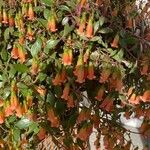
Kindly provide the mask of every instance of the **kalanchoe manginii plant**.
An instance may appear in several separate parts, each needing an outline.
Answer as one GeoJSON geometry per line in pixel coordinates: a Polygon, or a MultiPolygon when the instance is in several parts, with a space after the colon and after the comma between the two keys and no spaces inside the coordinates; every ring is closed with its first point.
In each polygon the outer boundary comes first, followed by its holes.
{"type": "Polygon", "coordinates": [[[0,149],[35,149],[40,144],[48,140],[51,144],[59,149],[70,150],[81,150],[86,149],[89,145],[88,141],[93,129],[97,131],[97,135],[95,143],[96,148],[100,149],[101,145],[100,140],[102,136],[105,149],[112,150],[125,149],[135,148],[130,139],[130,132],[121,125],[120,120],[120,115],[122,112],[127,119],[132,115],[138,118],[144,115],[144,120],[142,125],[139,130],[140,134],[145,137],[149,137],[150,129],[150,50],[149,44],[150,38],[149,26],[141,26],[145,20],[145,14],[147,9],[146,5],[142,12],[138,12],[135,6],[135,0],[126,0],[122,1],[112,0],[65,0],[60,1],[52,0],[1,0],[0,3],[0,131],[1,135],[0,140],[0,149]]]}

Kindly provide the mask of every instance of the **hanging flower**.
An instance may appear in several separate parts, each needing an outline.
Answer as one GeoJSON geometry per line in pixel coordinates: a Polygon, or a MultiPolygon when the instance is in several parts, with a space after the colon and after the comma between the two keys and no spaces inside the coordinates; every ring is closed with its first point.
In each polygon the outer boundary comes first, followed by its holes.
{"type": "Polygon", "coordinates": [[[66,83],[63,91],[63,95],[60,97],[66,100],[68,100],[70,89],[70,84],[68,83],[66,83]]]}
{"type": "Polygon", "coordinates": [[[94,67],[92,62],[90,62],[88,66],[88,73],[87,78],[90,80],[92,80],[96,78],[96,76],[94,74],[94,67]]]}
{"type": "Polygon", "coordinates": [[[87,49],[86,52],[85,51],[83,58],[84,56],[83,60],[84,58],[84,62],[86,65],[90,55],[90,49],[87,49]]]}
{"type": "Polygon", "coordinates": [[[109,96],[107,96],[102,102],[100,105],[100,109],[101,108],[107,111],[107,112],[111,112],[113,108],[113,101],[111,97],[109,96]]]}
{"type": "Polygon", "coordinates": [[[49,110],[48,108],[47,116],[48,114],[48,118],[47,121],[48,119],[51,123],[51,127],[53,127],[58,128],[60,124],[58,117],[56,116],[53,109],[51,107],[49,110]]]}
{"type": "Polygon", "coordinates": [[[11,93],[10,106],[12,111],[14,111],[17,107],[19,103],[18,99],[16,95],[17,94],[13,92],[11,93]]]}
{"type": "Polygon", "coordinates": [[[60,72],[58,72],[55,77],[52,81],[53,85],[57,86],[55,85],[61,85],[62,81],[62,77],[60,72]]]}
{"type": "Polygon", "coordinates": [[[111,70],[108,68],[103,68],[103,69],[100,76],[99,82],[102,83],[106,83],[104,82],[108,81],[108,79],[111,73],[111,70]]]}
{"type": "Polygon", "coordinates": [[[111,42],[111,47],[114,48],[118,48],[119,40],[119,36],[120,35],[116,34],[115,39],[114,37],[112,44],[111,42]]]}
{"type": "Polygon", "coordinates": [[[140,96],[141,100],[144,102],[150,102],[150,90],[146,90],[142,96],[140,96]]]}
{"type": "Polygon", "coordinates": [[[103,86],[99,88],[97,95],[95,98],[96,99],[100,101],[101,101],[103,97],[105,92],[105,88],[103,86]]]}
{"type": "Polygon", "coordinates": [[[18,45],[18,56],[20,63],[24,63],[26,60],[26,56],[25,51],[22,46],[18,45]]]}
{"type": "Polygon", "coordinates": [[[93,16],[92,14],[89,18],[89,19],[86,29],[86,37],[91,38],[93,37],[93,16]]]}
{"type": "Polygon", "coordinates": [[[83,108],[79,114],[78,118],[77,119],[77,123],[79,124],[84,121],[89,119],[90,115],[90,110],[89,109],[85,109],[83,108]]]}
{"type": "Polygon", "coordinates": [[[63,63],[66,67],[66,65],[71,65],[72,63],[73,58],[72,49],[66,48],[65,47],[64,52],[62,58],[63,63]]]}
{"type": "Polygon", "coordinates": [[[33,58],[32,60],[31,73],[33,75],[37,75],[37,74],[39,71],[39,66],[38,62],[36,58],[33,58]]]}
{"type": "Polygon", "coordinates": [[[14,27],[15,23],[14,18],[9,12],[9,27],[14,27]]]}
{"type": "Polygon", "coordinates": [[[5,116],[3,111],[0,111],[0,124],[3,124],[5,120],[5,116]]]}
{"type": "Polygon", "coordinates": [[[52,32],[56,32],[57,31],[56,22],[56,15],[54,11],[52,11],[48,19],[47,27],[48,31],[52,32]]]}
{"type": "Polygon", "coordinates": [[[28,16],[28,20],[33,21],[35,17],[34,15],[34,11],[33,8],[32,3],[29,3],[28,16]]]}
{"type": "Polygon", "coordinates": [[[87,141],[92,132],[92,128],[93,129],[92,125],[87,125],[86,127],[82,127],[79,131],[79,132],[77,136],[79,139],[83,141],[87,141]]]}
{"type": "Polygon", "coordinates": [[[33,36],[34,34],[30,25],[27,27],[27,31],[26,36],[28,40],[29,38],[29,41],[32,41],[33,40],[33,36]]]}
{"type": "Polygon", "coordinates": [[[9,117],[9,116],[13,115],[13,110],[12,112],[11,106],[9,101],[7,101],[4,106],[4,109],[5,117],[9,117]]]}
{"type": "Polygon", "coordinates": [[[61,82],[64,83],[66,80],[67,76],[65,67],[63,67],[60,74],[61,78],[61,82]]]}
{"type": "Polygon", "coordinates": [[[68,97],[67,102],[67,106],[68,108],[72,108],[75,107],[73,96],[71,93],[68,97]]]}
{"type": "Polygon", "coordinates": [[[46,130],[44,128],[40,128],[40,129],[37,135],[40,141],[41,140],[42,140],[46,138],[46,130]]]}
{"type": "Polygon", "coordinates": [[[83,56],[81,53],[78,57],[77,65],[76,66],[74,71],[74,75],[78,78],[77,79],[76,81],[79,83],[81,83],[85,82],[85,69],[83,61],[83,56]]]}
{"type": "Polygon", "coordinates": [[[19,103],[15,111],[16,111],[16,116],[20,118],[21,118],[23,114],[23,110],[21,104],[19,103]]]}
{"type": "Polygon", "coordinates": [[[85,11],[82,15],[81,19],[80,20],[79,29],[78,27],[77,32],[79,35],[83,35],[84,33],[84,31],[86,23],[86,14],[85,11]]]}
{"type": "Polygon", "coordinates": [[[2,23],[7,24],[8,24],[8,17],[5,9],[3,9],[3,19],[2,23]]]}
{"type": "Polygon", "coordinates": [[[11,52],[11,57],[14,59],[18,59],[19,55],[18,52],[18,48],[16,44],[14,44],[11,52]]]}

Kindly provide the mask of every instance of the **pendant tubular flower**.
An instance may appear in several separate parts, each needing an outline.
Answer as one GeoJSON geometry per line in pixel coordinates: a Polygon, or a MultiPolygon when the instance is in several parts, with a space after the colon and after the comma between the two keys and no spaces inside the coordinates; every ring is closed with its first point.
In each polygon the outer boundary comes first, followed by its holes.
{"type": "Polygon", "coordinates": [[[9,13],[9,27],[14,27],[15,25],[14,17],[9,13]]]}
{"type": "Polygon", "coordinates": [[[32,3],[29,3],[28,16],[28,20],[33,21],[35,17],[34,14],[35,16],[33,8],[32,3]]]}
{"type": "Polygon", "coordinates": [[[26,59],[25,51],[22,46],[18,45],[18,56],[20,63],[23,63],[27,60],[26,59]]]}
{"type": "Polygon", "coordinates": [[[72,108],[75,107],[73,96],[71,93],[68,97],[67,102],[67,106],[68,108],[72,108]]]}
{"type": "Polygon", "coordinates": [[[81,83],[85,82],[85,69],[83,61],[83,56],[81,53],[78,57],[77,65],[76,66],[74,72],[74,74],[77,78],[76,82],[81,83]]]}
{"type": "Polygon", "coordinates": [[[108,68],[103,68],[103,69],[100,76],[99,82],[101,83],[105,83],[108,79],[111,73],[111,70],[108,68]]]}
{"type": "Polygon", "coordinates": [[[14,44],[11,52],[11,57],[14,59],[18,59],[19,55],[18,52],[18,48],[16,44],[14,44]]]}
{"type": "Polygon", "coordinates": [[[115,39],[114,37],[112,44],[111,42],[111,47],[114,48],[118,48],[119,40],[119,36],[120,35],[116,34],[115,39]]]}
{"type": "Polygon", "coordinates": [[[27,31],[26,36],[28,40],[29,38],[29,41],[32,41],[33,40],[33,36],[34,34],[30,25],[27,27],[27,31]]]}
{"type": "Polygon", "coordinates": [[[48,31],[52,32],[56,32],[57,31],[56,22],[56,15],[54,11],[52,11],[48,19],[47,27],[48,31]]]}
{"type": "Polygon", "coordinates": [[[103,86],[99,88],[97,95],[95,98],[96,99],[100,101],[101,101],[103,97],[105,92],[105,88],[103,86]]]}
{"type": "Polygon", "coordinates": [[[56,116],[53,109],[51,108],[49,108],[47,114],[47,118],[48,116],[47,120],[51,122],[51,127],[53,127],[58,128],[60,124],[58,117],[56,116]]]}
{"type": "Polygon", "coordinates": [[[92,62],[90,62],[88,68],[88,73],[87,78],[90,80],[92,80],[96,78],[96,76],[94,74],[94,67],[92,62]]]}
{"type": "Polygon", "coordinates": [[[39,71],[39,66],[38,62],[36,58],[33,58],[32,60],[31,73],[33,75],[37,75],[39,71]]]}
{"type": "Polygon", "coordinates": [[[84,31],[86,24],[86,15],[85,11],[82,15],[81,19],[80,20],[79,28],[77,29],[77,33],[80,35],[84,35],[84,31]]]}
{"type": "Polygon", "coordinates": [[[92,14],[89,18],[89,19],[86,29],[86,37],[91,38],[93,37],[93,16],[92,14]]]}
{"type": "Polygon", "coordinates": [[[53,85],[57,86],[55,85],[61,85],[61,83],[62,81],[60,72],[58,72],[55,77],[52,81],[53,85]]]}
{"type": "Polygon", "coordinates": [[[143,94],[141,97],[140,95],[141,101],[146,102],[150,102],[150,90],[146,90],[143,94]]]}
{"type": "Polygon", "coordinates": [[[3,9],[3,19],[2,23],[7,24],[8,24],[8,17],[5,9],[3,9]]]}
{"type": "Polygon", "coordinates": [[[0,114],[0,124],[3,124],[5,120],[5,116],[3,111],[1,109],[0,114]]]}
{"type": "Polygon", "coordinates": [[[84,62],[86,65],[90,55],[90,49],[87,49],[86,52],[85,51],[83,58],[84,56],[83,60],[84,58],[84,62]]]}
{"type": "Polygon", "coordinates": [[[60,97],[66,100],[68,100],[69,96],[70,88],[70,84],[68,83],[66,83],[63,91],[63,95],[60,97]]]}
{"type": "Polygon", "coordinates": [[[69,65],[73,64],[72,63],[73,58],[72,49],[66,48],[64,48],[64,51],[62,57],[62,61],[64,65],[64,66],[69,65]]]}

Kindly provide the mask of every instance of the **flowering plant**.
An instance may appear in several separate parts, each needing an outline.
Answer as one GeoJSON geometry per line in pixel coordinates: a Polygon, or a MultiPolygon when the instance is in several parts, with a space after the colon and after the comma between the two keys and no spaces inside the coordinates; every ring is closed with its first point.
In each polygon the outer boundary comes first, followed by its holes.
{"type": "Polygon", "coordinates": [[[135,7],[135,0],[125,0],[120,2],[116,0],[111,1],[107,0],[63,0],[59,1],[53,0],[1,0],[0,3],[0,52],[0,132],[2,136],[0,138],[0,147],[6,149],[34,149],[40,141],[50,138],[59,149],[77,150],[84,149],[88,146],[88,139],[94,128],[97,130],[97,137],[95,143],[96,149],[100,148],[100,139],[103,135],[105,149],[129,149],[132,144],[130,140],[129,131],[123,127],[120,118],[121,113],[124,112],[124,116],[129,119],[132,113],[137,117],[144,116],[144,121],[140,129],[141,134],[148,136],[150,132],[150,104],[150,70],[149,66],[150,62],[150,46],[149,48],[150,33],[147,27],[141,26],[145,16],[145,14],[148,9],[146,5],[142,12],[138,13],[135,7]],[[129,136],[129,140],[125,139],[125,134],[129,136]],[[137,28],[141,31],[138,35],[137,28]]]}

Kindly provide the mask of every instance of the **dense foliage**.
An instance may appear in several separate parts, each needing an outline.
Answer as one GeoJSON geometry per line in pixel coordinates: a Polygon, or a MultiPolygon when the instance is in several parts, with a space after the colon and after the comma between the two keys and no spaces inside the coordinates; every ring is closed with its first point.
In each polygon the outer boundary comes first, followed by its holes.
{"type": "Polygon", "coordinates": [[[150,31],[144,20],[148,20],[149,14],[146,13],[148,9],[147,4],[142,11],[138,12],[134,0],[69,0],[0,0],[0,131],[1,135],[0,140],[0,145],[1,149],[34,149],[40,141],[49,138],[54,142],[58,149],[79,150],[88,147],[88,139],[94,127],[97,131],[97,138],[95,142],[96,149],[100,148],[99,138],[103,137],[105,149],[112,150],[129,150],[132,144],[130,140],[130,132],[121,125],[120,118],[122,112],[127,119],[132,115],[138,118],[144,115],[144,121],[140,129],[140,133],[146,137],[150,134],[150,64],[150,49],[149,45],[150,37],[150,31]]]}

